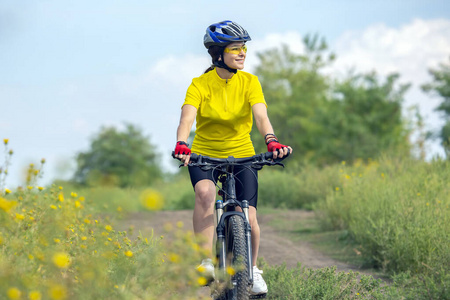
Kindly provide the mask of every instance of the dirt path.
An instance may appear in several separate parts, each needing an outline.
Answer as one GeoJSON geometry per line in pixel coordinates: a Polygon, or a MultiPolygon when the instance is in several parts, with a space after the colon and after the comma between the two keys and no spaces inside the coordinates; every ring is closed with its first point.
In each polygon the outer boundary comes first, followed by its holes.
{"type": "MultiPolygon", "coordinates": [[[[337,266],[338,271],[345,271],[352,270],[362,272],[357,267],[347,264],[339,262],[322,254],[312,247],[309,243],[302,241],[294,242],[286,237],[281,230],[276,229],[269,224],[275,216],[270,214],[260,214],[258,218],[261,230],[261,240],[259,254],[269,265],[279,265],[285,263],[288,268],[296,267],[299,261],[303,266],[314,269],[332,266],[337,266]]],[[[154,230],[155,236],[166,235],[164,227],[168,222],[175,226],[178,221],[183,222],[185,230],[192,230],[192,210],[183,210],[181,211],[163,211],[156,213],[150,213],[140,212],[130,214],[123,223],[124,229],[133,226],[136,233],[140,231],[144,233],[154,230]]],[[[283,219],[294,222],[302,219],[315,217],[313,212],[298,210],[283,212],[283,219]]]]}

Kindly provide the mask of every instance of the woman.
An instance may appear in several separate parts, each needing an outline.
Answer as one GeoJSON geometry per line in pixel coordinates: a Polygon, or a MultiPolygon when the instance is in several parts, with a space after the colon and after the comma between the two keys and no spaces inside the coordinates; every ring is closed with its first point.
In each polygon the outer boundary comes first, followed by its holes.
{"type": "MultiPolygon", "coordinates": [[[[204,44],[212,58],[213,65],[205,71],[203,75],[193,80],[187,91],[186,98],[182,108],[180,121],[177,132],[177,141],[174,155],[188,165],[191,151],[186,142],[189,136],[194,120],[196,120],[196,133],[192,146],[192,152],[212,157],[225,158],[231,155],[238,158],[251,156],[255,154],[250,135],[254,117],[259,131],[264,138],[269,152],[273,152],[273,158],[285,156],[292,151],[291,147],[280,144],[275,135],[267,114],[267,108],[262,89],[257,77],[251,74],[241,71],[244,67],[247,49],[245,43],[251,39],[246,30],[236,23],[231,21],[225,21],[208,26],[204,38],[204,44]]],[[[212,254],[214,231],[214,207],[216,191],[212,172],[204,171],[197,167],[189,167],[191,181],[195,191],[195,205],[193,218],[194,232],[205,240],[204,247],[212,254]]],[[[267,293],[267,286],[261,275],[262,271],[257,268],[256,263],[259,249],[260,231],[256,215],[258,182],[256,171],[245,169],[237,175],[241,184],[236,185],[238,199],[250,199],[249,219],[252,230],[252,244],[254,283],[250,294],[259,295],[267,293]]],[[[202,266],[214,279],[214,267],[210,258],[202,261],[202,266]]]]}

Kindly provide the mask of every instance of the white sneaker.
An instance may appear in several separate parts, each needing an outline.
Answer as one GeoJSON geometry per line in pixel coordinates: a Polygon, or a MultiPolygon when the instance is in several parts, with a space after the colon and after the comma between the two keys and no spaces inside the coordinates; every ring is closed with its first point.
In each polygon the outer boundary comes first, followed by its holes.
{"type": "Polygon", "coordinates": [[[261,275],[262,273],[263,275],[263,271],[258,269],[257,266],[253,266],[253,284],[252,288],[250,292],[251,295],[259,295],[266,294],[268,291],[267,285],[261,275]]]}
{"type": "Polygon", "coordinates": [[[197,271],[201,273],[203,277],[207,278],[208,284],[215,280],[215,276],[214,269],[214,265],[211,258],[210,260],[209,258],[207,259],[203,259],[201,265],[200,264],[197,268],[197,271]]]}

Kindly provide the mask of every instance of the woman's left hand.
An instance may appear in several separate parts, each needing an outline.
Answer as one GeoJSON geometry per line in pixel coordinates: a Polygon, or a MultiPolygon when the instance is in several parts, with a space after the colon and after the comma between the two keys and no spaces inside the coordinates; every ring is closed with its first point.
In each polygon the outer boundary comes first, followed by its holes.
{"type": "Polygon", "coordinates": [[[273,152],[273,157],[274,159],[278,158],[282,158],[282,157],[292,153],[293,149],[289,146],[284,145],[279,143],[277,140],[274,140],[269,143],[268,142],[267,148],[269,152],[273,152]]]}

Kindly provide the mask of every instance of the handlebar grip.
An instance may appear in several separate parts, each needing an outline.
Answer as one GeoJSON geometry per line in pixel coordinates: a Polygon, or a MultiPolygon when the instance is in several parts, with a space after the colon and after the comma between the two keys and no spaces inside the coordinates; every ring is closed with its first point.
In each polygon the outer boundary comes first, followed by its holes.
{"type": "MultiPolygon", "coordinates": [[[[195,153],[191,153],[190,156],[190,160],[195,162],[196,160],[197,162],[198,157],[199,156],[195,153]]],[[[181,160],[179,158],[175,157],[175,151],[172,151],[172,157],[175,159],[181,160]]]]}
{"type": "Polygon", "coordinates": [[[273,152],[265,152],[267,153],[263,153],[265,154],[263,155],[265,160],[271,159],[273,156],[273,152]]]}
{"type": "MultiPolygon", "coordinates": [[[[264,153],[264,159],[272,159],[273,157],[273,152],[268,152],[264,153]]],[[[285,159],[286,158],[292,153],[290,152],[288,152],[288,154],[283,156],[282,158],[278,158],[274,160],[274,161],[278,162],[285,159]]]]}

